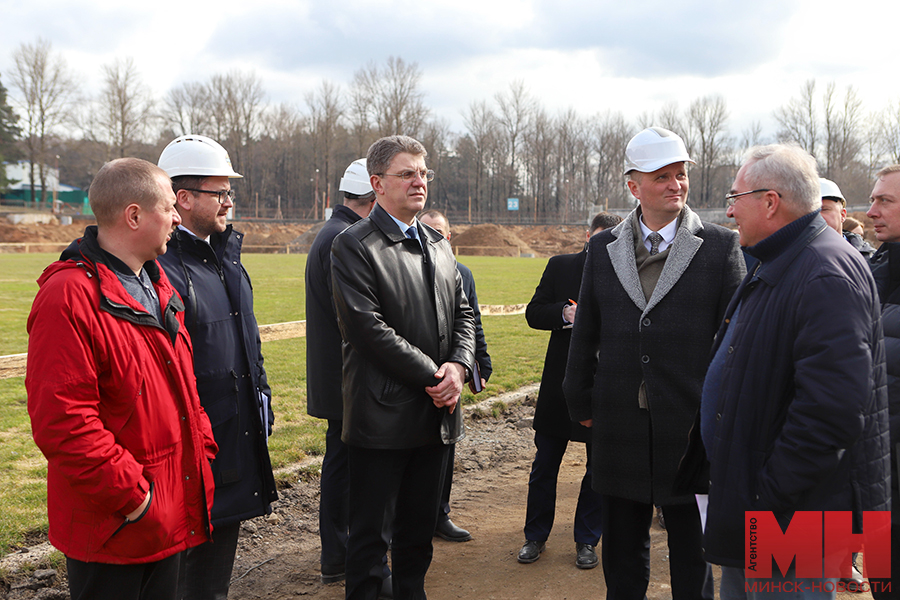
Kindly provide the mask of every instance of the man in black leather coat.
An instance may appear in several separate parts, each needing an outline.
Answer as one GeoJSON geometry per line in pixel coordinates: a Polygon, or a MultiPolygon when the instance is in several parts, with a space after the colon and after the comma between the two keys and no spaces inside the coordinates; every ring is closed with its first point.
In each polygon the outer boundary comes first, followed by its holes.
{"type": "Polygon", "coordinates": [[[346,598],[375,599],[381,584],[382,557],[388,546],[382,535],[386,507],[396,498],[396,515],[391,543],[394,598],[425,598],[424,581],[433,554],[432,539],[435,528],[447,447],[463,435],[461,413],[457,405],[462,386],[471,376],[474,360],[474,317],[462,289],[462,284],[450,246],[440,234],[419,224],[415,217],[427,200],[427,183],[435,175],[425,167],[425,148],[408,136],[392,136],[375,141],[367,153],[367,167],[377,203],[371,214],[336,237],[332,247],[332,275],[335,306],[343,340],[343,440],[349,450],[349,534],[347,554],[346,598]]]}

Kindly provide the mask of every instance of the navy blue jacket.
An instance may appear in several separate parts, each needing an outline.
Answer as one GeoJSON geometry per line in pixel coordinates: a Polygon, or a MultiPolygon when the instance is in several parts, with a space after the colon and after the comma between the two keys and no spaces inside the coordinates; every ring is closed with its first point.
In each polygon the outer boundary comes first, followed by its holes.
{"type": "Polygon", "coordinates": [[[331,248],[334,238],[350,225],[362,219],[359,215],[345,205],[337,205],[331,217],[317,234],[310,249],[306,265],[305,282],[307,357],[307,413],[318,418],[333,420],[343,420],[341,336],[333,303],[331,271],[331,248]]]}
{"type": "Polygon", "coordinates": [[[457,262],[457,268],[462,279],[462,286],[468,302],[474,313],[475,325],[475,360],[478,365],[481,377],[487,382],[492,374],[492,363],[491,358],[487,350],[487,345],[482,326],[481,313],[478,303],[476,289],[473,275],[470,269],[464,265],[457,262]]]}
{"type": "Polygon", "coordinates": [[[185,303],[185,322],[192,339],[197,385],[201,402],[210,420],[219,450],[213,465],[216,487],[212,512],[213,527],[271,513],[270,504],[277,496],[267,445],[267,431],[271,430],[274,418],[271,408],[271,393],[264,368],[258,327],[253,310],[252,284],[240,260],[243,236],[229,225],[222,234],[212,234],[209,244],[180,229],[174,231],[165,254],[157,258],[185,303]],[[267,406],[261,406],[260,392],[268,397],[267,406]],[[269,423],[261,422],[264,411],[269,423]]]}
{"type": "Polygon", "coordinates": [[[882,318],[886,360],[886,365],[892,447],[891,459],[892,465],[892,521],[896,523],[900,522],[900,474],[898,470],[898,446],[900,446],[900,243],[883,243],[871,260],[871,267],[882,305],[882,318]]]}
{"type": "Polygon", "coordinates": [[[760,257],[761,263],[745,277],[730,303],[713,347],[714,356],[728,328],[733,328],[728,348],[723,349],[722,378],[713,413],[716,423],[709,449],[709,482],[701,481],[703,445],[696,425],[679,473],[679,483],[693,471],[698,492],[708,482],[709,504],[704,541],[705,559],[711,563],[739,567],[744,566],[745,510],[772,511],[784,528],[795,511],[854,511],[854,526],[861,526],[862,511],[886,510],[890,503],[888,422],[884,354],[878,296],[869,268],[857,250],[846,243],[816,214],[774,234],[753,248],[757,249],[781,234],[776,250],[760,257]],[[732,318],[740,302],[739,314],[732,318]]]}

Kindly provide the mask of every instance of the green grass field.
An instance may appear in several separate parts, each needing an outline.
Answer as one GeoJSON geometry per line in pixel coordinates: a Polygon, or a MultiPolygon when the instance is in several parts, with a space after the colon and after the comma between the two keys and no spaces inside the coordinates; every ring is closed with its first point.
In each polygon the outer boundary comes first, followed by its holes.
{"type": "MultiPolygon", "coordinates": [[[[23,378],[0,380],[0,507],[0,555],[4,554],[11,544],[20,544],[26,532],[46,528],[45,478],[46,462],[32,441],[23,378]]],[[[278,468],[324,452],[326,422],[306,416],[305,338],[267,342],[263,347],[269,381],[273,389],[276,427],[270,443],[273,465],[278,468]]],[[[483,324],[494,371],[486,392],[491,395],[511,390],[539,380],[548,334],[528,328],[523,315],[483,317],[483,324]]],[[[255,310],[258,322],[265,324],[305,319],[304,280],[306,255],[275,255],[251,254],[244,256],[244,263],[254,282],[255,310]]],[[[35,280],[56,255],[46,254],[4,254],[0,260],[0,356],[27,352],[26,320],[37,288],[35,280]]],[[[516,304],[529,302],[546,264],[546,259],[462,257],[461,261],[473,270],[481,304],[516,304]]],[[[473,395],[466,389],[463,403],[475,402],[473,395]]]]}

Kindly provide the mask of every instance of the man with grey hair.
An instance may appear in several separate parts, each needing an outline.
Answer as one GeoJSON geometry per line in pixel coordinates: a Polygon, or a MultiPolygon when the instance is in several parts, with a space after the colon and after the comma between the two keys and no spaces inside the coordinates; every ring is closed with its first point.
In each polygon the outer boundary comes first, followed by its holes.
{"type": "MultiPolygon", "coordinates": [[[[709,492],[704,547],[706,560],[722,565],[721,598],[759,597],[745,577],[745,512],[768,511],[784,530],[797,511],[853,511],[853,523],[862,524],[862,511],[886,511],[891,497],[884,483],[889,474],[888,449],[884,442],[888,428],[880,308],[876,286],[864,258],[829,227],[820,214],[821,196],[814,158],[796,145],[770,145],[750,149],[729,193],[727,214],[736,220],[744,250],[759,261],[732,298],[717,336],[690,445],[681,465],[679,483],[697,493],[709,492]],[[835,319],[835,307],[840,307],[840,319],[835,319]]],[[[849,547],[823,557],[824,570],[815,575],[792,567],[783,573],[774,566],[768,583],[793,598],[834,597],[836,578],[850,575],[849,547]]],[[[763,556],[761,577],[772,561],[763,556]]]]}
{"type": "Polygon", "coordinates": [[[377,140],[368,151],[366,165],[377,202],[370,215],[347,228],[332,243],[332,277],[335,307],[343,341],[343,442],[347,445],[349,465],[349,532],[346,561],[346,598],[375,600],[382,582],[382,558],[388,546],[383,534],[386,507],[395,499],[396,505],[391,549],[394,598],[425,598],[424,581],[433,553],[432,539],[438,519],[440,491],[448,446],[462,438],[462,417],[457,405],[462,387],[474,372],[475,324],[449,244],[440,233],[417,222],[416,216],[427,200],[427,184],[435,174],[426,168],[424,147],[411,137],[395,135],[377,140]]]}
{"type": "Polygon", "coordinates": [[[670,554],[669,567],[673,600],[713,600],[712,570],[702,557],[700,516],[692,494],[673,494],[672,485],[699,400],[710,348],[725,309],[745,270],[735,232],[703,221],[686,205],[689,190],[688,165],[692,161],[679,135],[656,126],[637,133],[625,149],[625,172],[628,188],[640,204],[621,224],[590,237],[569,350],[563,390],[571,419],[592,428],[592,481],[602,500],[602,560],[609,600],[643,600],[649,584],[650,528],[655,504],[663,508],[670,554]]]}

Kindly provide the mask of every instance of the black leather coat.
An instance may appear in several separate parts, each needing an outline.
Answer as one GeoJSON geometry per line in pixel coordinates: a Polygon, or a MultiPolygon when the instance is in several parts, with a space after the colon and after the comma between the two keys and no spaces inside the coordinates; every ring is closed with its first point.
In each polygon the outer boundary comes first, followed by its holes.
{"type": "Polygon", "coordinates": [[[343,441],[348,445],[384,449],[402,449],[440,443],[452,443],[462,438],[462,418],[459,406],[451,416],[446,408],[436,408],[424,388],[438,384],[434,374],[442,363],[451,361],[462,364],[471,372],[474,359],[474,317],[463,292],[461,279],[449,243],[434,230],[420,225],[418,231],[425,251],[418,241],[407,238],[383,208],[377,204],[369,217],[353,225],[336,237],[332,246],[332,276],[335,306],[343,339],[343,441]]]}

